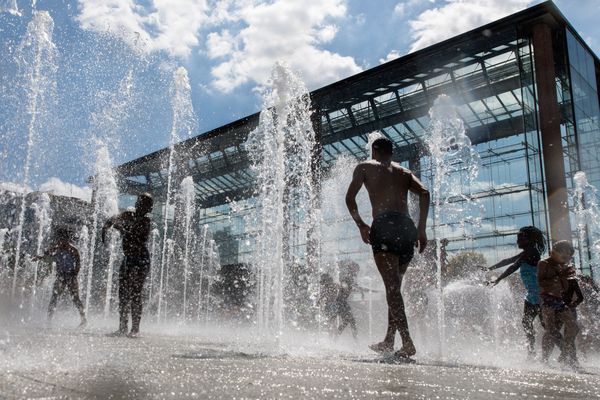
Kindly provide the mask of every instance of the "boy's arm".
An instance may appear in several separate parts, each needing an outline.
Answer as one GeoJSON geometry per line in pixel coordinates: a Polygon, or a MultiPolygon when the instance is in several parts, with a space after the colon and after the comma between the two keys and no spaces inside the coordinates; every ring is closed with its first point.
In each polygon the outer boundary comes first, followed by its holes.
{"type": "Polygon", "coordinates": [[[423,253],[427,244],[426,225],[430,202],[430,194],[418,177],[411,172],[410,177],[409,191],[419,196],[419,218],[417,227],[418,235],[417,241],[419,248],[419,253],[423,253]]]}
{"type": "Polygon", "coordinates": [[[345,201],[350,214],[359,229],[363,242],[369,245],[369,240],[370,226],[365,223],[361,217],[358,208],[356,201],[356,197],[364,182],[365,176],[364,166],[360,164],[354,169],[352,180],[347,190],[345,201]]]}
{"type": "Polygon", "coordinates": [[[583,294],[581,290],[577,280],[573,279],[570,283],[573,287],[575,295],[576,295],[576,299],[569,304],[570,309],[571,308],[575,308],[576,307],[583,302],[584,298],[583,294]]]}
{"type": "Polygon", "coordinates": [[[54,253],[55,253],[57,246],[51,246],[41,255],[37,255],[32,258],[31,261],[39,261],[44,259],[48,260],[47,259],[51,258],[54,253]]]}
{"type": "Polygon", "coordinates": [[[105,243],[106,235],[107,230],[113,227],[118,230],[119,229],[118,222],[120,215],[118,215],[108,219],[105,223],[102,228],[101,235],[102,243],[105,243]]]}

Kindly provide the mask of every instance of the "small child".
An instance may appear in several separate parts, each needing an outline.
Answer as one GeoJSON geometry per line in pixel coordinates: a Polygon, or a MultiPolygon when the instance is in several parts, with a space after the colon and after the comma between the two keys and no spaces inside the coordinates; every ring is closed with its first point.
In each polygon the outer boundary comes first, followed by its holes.
{"type": "Polygon", "coordinates": [[[359,267],[357,263],[347,260],[339,263],[340,269],[340,283],[336,300],[337,305],[336,310],[337,314],[340,318],[340,324],[338,328],[338,336],[342,333],[349,324],[351,328],[353,336],[356,340],[357,336],[357,328],[355,319],[348,301],[352,291],[356,289],[355,281],[359,271],[359,267]]]}
{"type": "Polygon", "coordinates": [[[337,316],[337,295],[338,289],[336,284],[330,274],[326,273],[322,273],[320,279],[320,293],[317,302],[321,309],[328,326],[332,326],[337,316]]]}
{"type": "Polygon", "coordinates": [[[67,229],[61,228],[56,231],[56,245],[46,250],[43,255],[34,257],[33,256],[32,261],[36,261],[44,259],[48,259],[56,262],[56,279],[53,286],[52,296],[48,308],[48,321],[50,322],[53,316],[57,303],[58,299],[63,293],[65,289],[68,289],[73,302],[80,313],[81,321],[79,327],[82,328],[87,324],[84,308],[79,296],[78,280],[77,278],[80,268],[80,256],[78,250],[69,242],[70,234],[67,229]]]}
{"type": "MultiPolygon", "coordinates": [[[[563,300],[566,306],[573,316],[577,325],[577,330],[579,333],[579,325],[577,322],[577,312],[576,307],[583,302],[584,296],[579,285],[575,269],[571,267],[566,273],[567,277],[563,283],[565,290],[563,294],[563,300]]],[[[573,343],[566,344],[572,352],[570,354],[563,352],[559,360],[560,362],[568,364],[574,367],[578,367],[579,363],[576,354],[575,336],[573,339],[573,343]],[[572,357],[567,360],[566,356],[572,357]]],[[[563,342],[562,346],[566,345],[563,342]]]]}
{"type": "Polygon", "coordinates": [[[577,364],[575,341],[579,328],[577,324],[576,317],[569,306],[575,304],[572,299],[574,293],[569,290],[570,285],[574,290],[576,281],[568,286],[567,282],[573,271],[568,265],[574,253],[574,249],[569,241],[564,240],[555,243],[549,257],[538,262],[538,282],[540,287],[541,307],[545,331],[542,341],[542,361],[547,362],[555,344],[562,343],[560,360],[576,368],[577,364]],[[562,336],[560,330],[564,326],[564,333],[562,336]],[[568,303],[564,301],[568,297],[568,303]]]}
{"type": "Polygon", "coordinates": [[[517,235],[517,246],[523,251],[516,255],[501,261],[485,270],[493,270],[511,264],[495,281],[491,282],[493,286],[497,285],[502,280],[518,270],[520,270],[521,278],[526,290],[524,301],[522,324],[528,341],[528,354],[531,359],[535,354],[535,332],[533,327],[533,323],[536,317],[541,317],[539,298],[539,290],[537,275],[537,265],[541,258],[541,254],[545,251],[545,242],[543,234],[539,229],[532,226],[521,227],[517,235]]]}

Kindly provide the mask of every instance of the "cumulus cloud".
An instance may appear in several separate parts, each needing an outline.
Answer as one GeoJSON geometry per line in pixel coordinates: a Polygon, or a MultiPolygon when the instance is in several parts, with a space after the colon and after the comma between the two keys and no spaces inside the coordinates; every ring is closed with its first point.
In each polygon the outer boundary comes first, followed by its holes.
{"type": "Polygon", "coordinates": [[[240,28],[234,33],[230,28],[209,34],[206,43],[208,57],[220,60],[211,70],[213,80],[212,84],[217,90],[227,93],[239,86],[249,82],[261,85],[267,82],[272,68],[276,61],[283,60],[293,69],[299,71],[309,87],[314,87],[332,82],[362,71],[353,58],[335,53],[323,48],[322,45],[331,41],[338,32],[334,20],[345,18],[347,10],[345,0],[273,0],[269,2],[245,0],[224,0],[218,9],[219,17],[228,22],[235,22],[240,28]]]}
{"type": "Polygon", "coordinates": [[[230,34],[229,30],[224,30],[221,32],[212,32],[208,34],[206,43],[208,55],[211,58],[217,58],[226,56],[237,50],[237,39],[230,34]]]}
{"type": "Polygon", "coordinates": [[[495,20],[511,14],[527,7],[533,1],[529,0],[445,0],[445,4],[440,7],[426,10],[410,21],[411,32],[413,40],[410,51],[415,51],[495,20]]]}
{"type": "Polygon", "coordinates": [[[112,32],[147,51],[163,50],[176,57],[187,57],[201,44],[205,45],[201,52],[213,62],[211,88],[227,93],[246,83],[265,84],[270,75],[270,71],[276,61],[283,60],[302,75],[310,87],[322,85],[362,71],[352,57],[344,56],[323,48],[335,38],[338,32],[337,22],[347,18],[346,0],[108,0],[79,0],[78,22],[83,29],[112,32]]]}
{"type": "Polygon", "coordinates": [[[91,201],[92,194],[92,190],[88,187],[80,187],[76,185],[64,182],[56,177],[51,177],[48,181],[39,186],[39,191],[46,192],[59,196],[73,197],[87,201],[91,201]]]}
{"type": "Polygon", "coordinates": [[[199,44],[199,31],[208,19],[207,14],[207,0],[153,0],[149,1],[133,0],[79,0],[79,12],[77,20],[82,28],[102,32],[107,31],[118,35],[129,42],[150,51],[163,50],[174,56],[183,57],[189,56],[193,48],[199,44]]]}
{"type": "Polygon", "coordinates": [[[396,50],[393,50],[389,52],[385,58],[381,58],[379,59],[379,63],[382,64],[391,61],[400,57],[400,53],[396,50]]]}

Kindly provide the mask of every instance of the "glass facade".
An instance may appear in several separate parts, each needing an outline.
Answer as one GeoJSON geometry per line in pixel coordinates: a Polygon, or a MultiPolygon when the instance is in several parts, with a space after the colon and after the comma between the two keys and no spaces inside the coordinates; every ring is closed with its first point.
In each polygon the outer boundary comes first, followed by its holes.
{"type": "MultiPolygon", "coordinates": [[[[588,182],[596,188],[600,187],[600,111],[597,85],[598,80],[595,56],[586,48],[571,30],[567,28],[565,32],[565,36],[567,59],[567,70],[569,78],[570,122],[569,127],[573,137],[572,144],[575,149],[570,151],[572,163],[577,168],[572,168],[573,172],[580,171],[585,172],[588,182]]],[[[576,256],[583,271],[597,277],[600,272],[593,264],[595,258],[592,253],[592,241],[599,238],[592,238],[591,227],[585,226],[587,234],[581,235],[573,217],[572,221],[575,241],[577,249],[576,256]]],[[[587,204],[591,200],[597,203],[599,199],[583,199],[587,204]]]]}
{"type": "Polygon", "coordinates": [[[586,174],[590,183],[596,187],[600,187],[600,134],[600,113],[596,70],[594,57],[571,32],[567,29],[566,34],[569,62],[569,67],[575,130],[576,128],[579,159],[581,168],[586,174]]]}
{"type": "MultiPolygon", "coordinates": [[[[345,208],[343,197],[351,171],[346,166],[369,157],[366,146],[369,132],[377,130],[394,142],[396,161],[412,169],[429,186],[432,181],[432,171],[423,140],[428,131],[430,107],[440,94],[451,96],[481,161],[480,173],[474,184],[462,187],[462,192],[479,201],[483,210],[481,224],[465,234],[461,220],[444,220],[436,229],[449,241],[447,249],[450,253],[463,249],[473,249],[484,254],[489,264],[514,253],[517,230],[522,226],[534,225],[548,231],[548,218],[541,144],[543,134],[538,128],[533,46],[525,29],[526,17],[518,23],[500,23],[485,31],[461,35],[442,47],[436,46],[391,62],[311,93],[311,98],[318,117],[313,121],[320,138],[323,199],[323,219],[322,246],[325,259],[349,256],[358,261],[370,258],[370,250],[360,242],[358,233],[345,208]]],[[[257,114],[179,145],[177,174],[181,177],[192,175],[196,184],[197,202],[200,212],[199,224],[209,226],[219,247],[222,265],[246,262],[253,247],[254,227],[246,225],[245,216],[256,206],[252,196],[253,175],[243,144],[248,132],[257,127],[257,114]]],[[[596,59],[566,27],[566,34],[555,43],[557,60],[569,60],[557,66],[557,94],[563,118],[561,126],[568,177],[582,168],[596,187],[600,187],[600,137],[597,84],[596,59]]],[[[133,194],[145,189],[164,196],[166,149],[158,154],[128,163],[121,171],[123,192],[133,194]]],[[[363,215],[368,215],[368,204],[364,197],[358,201],[363,215]]]]}

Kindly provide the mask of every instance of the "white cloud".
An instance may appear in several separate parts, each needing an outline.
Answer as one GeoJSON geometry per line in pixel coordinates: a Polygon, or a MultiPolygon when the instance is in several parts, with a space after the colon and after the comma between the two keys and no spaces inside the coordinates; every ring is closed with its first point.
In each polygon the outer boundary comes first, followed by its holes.
{"type": "Polygon", "coordinates": [[[397,17],[402,17],[405,15],[406,9],[406,4],[405,2],[401,2],[396,5],[394,9],[394,15],[399,16],[397,17]]]}
{"type": "Polygon", "coordinates": [[[533,1],[529,0],[445,0],[445,4],[440,7],[426,10],[410,22],[411,34],[414,40],[409,51],[414,51],[439,42],[443,40],[511,14],[527,7],[533,1]]]}
{"type": "Polygon", "coordinates": [[[92,194],[92,190],[88,187],[79,187],[79,186],[61,181],[58,177],[51,177],[48,181],[39,186],[39,191],[46,192],[59,196],[73,197],[87,201],[91,201],[92,194]]]}
{"type": "Polygon", "coordinates": [[[400,53],[396,50],[392,50],[385,58],[381,58],[379,59],[379,63],[382,64],[391,61],[400,57],[400,53]]]}
{"type": "Polygon", "coordinates": [[[237,46],[237,40],[232,36],[228,30],[224,30],[221,32],[212,32],[208,34],[206,44],[209,58],[217,58],[225,56],[230,54],[236,50],[237,46]]]}
{"type": "Polygon", "coordinates": [[[79,13],[77,19],[82,28],[97,31],[107,31],[119,35],[132,44],[140,45],[148,51],[164,50],[172,55],[186,58],[199,43],[198,31],[208,19],[206,14],[207,8],[206,0],[153,0],[146,2],[131,0],[79,0],[79,13]]]}
{"type": "Polygon", "coordinates": [[[265,84],[269,78],[271,70],[276,61],[283,60],[293,69],[300,73],[308,86],[313,88],[362,71],[353,58],[345,56],[323,49],[320,45],[331,41],[337,33],[337,28],[331,21],[346,17],[346,7],[345,0],[275,0],[268,2],[244,0],[235,1],[225,0],[219,9],[220,16],[228,22],[234,21],[243,26],[235,33],[231,34],[231,25],[219,32],[209,34],[206,42],[209,58],[225,58],[212,68],[213,86],[221,92],[230,92],[240,85],[251,82],[261,85],[265,84]]]}
{"type": "Polygon", "coordinates": [[[321,43],[325,43],[330,42],[334,38],[338,31],[338,28],[334,25],[327,25],[318,31],[317,34],[318,41],[321,43]]]}

